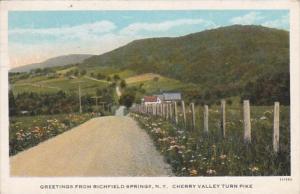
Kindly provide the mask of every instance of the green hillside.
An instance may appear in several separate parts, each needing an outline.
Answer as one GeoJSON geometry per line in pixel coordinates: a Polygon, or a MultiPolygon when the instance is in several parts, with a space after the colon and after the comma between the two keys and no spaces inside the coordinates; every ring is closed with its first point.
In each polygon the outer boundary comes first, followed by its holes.
{"type": "Polygon", "coordinates": [[[257,26],[248,26],[234,25],[173,38],[154,38],[137,40],[110,52],[97,56],[90,57],[83,62],[61,67],[54,67],[34,70],[26,73],[10,73],[10,80],[11,87],[14,94],[26,92],[49,93],[55,93],[62,91],[69,93],[78,93],[78,81],[84,81],[81,85],[83,94],[96,95],[97,89],[106,88],[113,83],[116,75],[127,82],[127,86],[140,90],[138,98],[146,94],[151,94],[166,91],[177,91],[182,92],[184,99],[198,103],[215,103],[222,98],[239,99],[250,99],[252,104],[263,105],[269,105],[278,100],[283,104],[289,105],[289,35],[287,31],[257,26]],[[155,81],[155,76],[160,78],[155,81]]]}
{"type": "MultiPolygon", "coordinates": [[[[196,83],[200,92],[200,96],[211,95],[211,94],[221,96],[240,95],[245,92],[245,87],[249,85],[261,85],[261,88],[271,88],[268,95],[278,95],[274,97],[288,104],[289,86],[289,34],[287,31],[257,26],[249,26],[233,25],[235,26],[223,27],[174,38],[154,38],[137,40],[117,49],[107,53],[89,58],[84,61],[80,66],[90,68],[110,66],[120,69],[128,69],[136,71],[138,73],[155,73],[188,83],[196,83]],[[257,83],[265,79],[268,80],[262,83],[257,83]],[[283,91],[285,97],[279,96],[283,91]],[[283,79],[275,80],[277,77],[283,79]]],[[[261,90],[252,87],[253,92],[262,92],[261,90]]]]}

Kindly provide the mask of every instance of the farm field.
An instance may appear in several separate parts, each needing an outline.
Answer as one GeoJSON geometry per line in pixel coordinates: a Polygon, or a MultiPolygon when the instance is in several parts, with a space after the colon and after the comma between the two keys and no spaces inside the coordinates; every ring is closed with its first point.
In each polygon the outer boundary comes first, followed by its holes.
{"type": "Polygon", "coordinates": [[[209,108],[209,131],[208,135],[203,132],[203,108],[196,105],[196,126],[193,130],[191,123],[192,118],[191,113],[187,107],[187,128],[184,127],[182,115],[179,108],[179,124],[175,125],[174,121],[166,120],[158,116],[153,116],[142,114],[132,113],[131,116],[137,120],[142,128],[146,130],[153,139],[157,148],[164,156],[166,161],[172,166],[173,172],[176,176],[281,176],[290,175],[290,135],[289,106],[280,106],[280,140],[279,151],[276,155],[273,150],[272,138],[273,134],[273,106],[251,106],[251,123],[252,127],[251,132],[252,140],[250,144],[245,144],[243,138],[243,117],[242,106],[228,106],[226,109],[226,137],[222,138],[220,122],[221,115],[219,106],[216,105],[209,108]]]}
{"type": "MultiPolygon", "coordinates": [[[[80,71],[80,67],[70,66],[65,67],[53,68],[57,75],[61,75],[57,77],[48,77],[44,75],[38,76],[40,75],[30,76],[25,78],[19,77],[18,79],[18,75],[14,75],[10,78],[15,81],[11,81],[11,88],[14,95],[17,95],[26,92],[43,93],[47,93],[52,94],[61,91],[68,93],[78,93],[78,86],[80,81],[81,91],[83,95],[95,95],[97,89],[102,89],[107,87],[117,81],[114,80],[107,80],[108,76],[111,79],[116,75],[120,77],[120,79],[124,80],[128,88],[133,87],[142,88],[146,94],[160,93],[162,91],[183,91],[189,88],[197,87],[197,84],[188,83],[184,83],[178,80],[170,78],[153,73],[138,74],[134,71],[130,70],[122,70],[110,68],[100,68],[86,67],[86,75],[71,78],[65,74],[69,73],[67,72],[78,70],[80,71]],[[99,79],[96,77],[99,73],[107,78],[99,79]]],[[[142,97],[139,94],[138,98],[142,97]]]]}
{"type": "Polygon", "coordinates": [[[70,79],[65,77],[61,78],[46,79],[41,77],[36,77],[32,79],[21,80],[11,85],[12,86],[12,90],[14,94],[17,94],[25,92],[48,93],[54,93],[62,90],[68,93],[74,92],[78,93],[78,85],[80,81],[80,83],[81,89],[83,93],[88,94],[95,94],[97,88],[103,88],[109,85],[109,82],[95,79],[86,76],[75,79],[70,79]]]}
{"type": "Polygon", "coordinates": [[[166,77],[156,74],[148,73],[150,74],[143,74],[127,78],[125,81],[130,86],[139,86],[142,84],[143,89],[145,89],[146,93],[149,94],[159,93],[162,91],[176,91],[186,89],[189,87],[195,86],[195,84],[190,84],[184,83],[178,80],[166,77]]]}

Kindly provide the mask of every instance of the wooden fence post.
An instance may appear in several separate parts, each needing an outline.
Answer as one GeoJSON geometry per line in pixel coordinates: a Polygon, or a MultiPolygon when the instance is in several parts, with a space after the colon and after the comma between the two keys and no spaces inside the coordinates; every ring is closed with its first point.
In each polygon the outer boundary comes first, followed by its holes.
{"type": "Polygon", "coordinates": [[[195,110],[194,103],[191,103],[191,107],[192,117],[192,124],[194,130],[195,128],[196,123],[195,120],[195,110]]]}
{"type": "Polygon", "coordinates": [[[226,110],[225,112],[226,108],[225,110],[226,106],[226,102],[223,98],[223,100],[221,100],[221,129],[223,137],[224,139],[226,135],[226,110]]]}
{"type": "Polygon", "coordinates": [[[155,112],[156,112],[155,108],[155,104],[152,104],[152,115],[155,116],[155,112]]]}
{"type": "Polygon", "coordinates": [[[177,103],[175,100],[174,105],[174,109],[175,119],[175,123],[178,124],[178,116],[177,107],[177,103]]]}
{"type": "Polygon", "coordinates": [[[207,135],[208,133],[208,129],[209,131],[208,124],[209,113],[208,110],[208,105],[204,105],[204,131],[207,135]]]}
{"type": "Polygon", "coordinates": [[[170,119],[169,118],[169,105],[170,104],[166,103],[166,120],[170,119]]]}
{"type": "Polygon", "coordinates": [[[243,108],[244,124],[244,142],[247,143],[251,143],[251,127],[250,108],[250,104],[249,100],[244,100],[243,103],[243,108]]]}
{"type": "Polygon", "coordinates": [[[171,120],[172,122],[173,116],[173,112],[172,105],[172,101],[169,105],[170,121],[171,120]]]}
{"type": "Polygon", "coordinates": [[[274,105],[274,120],[273,137],[273,149],[275,153],[278,153],[279,149],[279,140],[280,134],[279,130],[280,120],[279,122],[280,114],[280,104],[279,102],[275,102],[274,105]]]}
{"type": "Polygon", "coordinates": [[[186,117],[185,104],[183,100],[181,102],[182,106],[182,110],[184,122],[184,126],[186,129],[186,117]]]}

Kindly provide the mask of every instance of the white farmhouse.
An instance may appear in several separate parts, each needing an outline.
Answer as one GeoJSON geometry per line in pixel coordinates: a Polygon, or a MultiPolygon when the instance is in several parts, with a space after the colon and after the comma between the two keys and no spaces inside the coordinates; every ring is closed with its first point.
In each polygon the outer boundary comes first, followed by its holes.
{"type": "Polygon", "coordinates": [[[144,96],[143,100],[142,98],[142,103],[146,105],[156,104],[160,104],[161,103],[161,99],[157,96],[144,96]]]}

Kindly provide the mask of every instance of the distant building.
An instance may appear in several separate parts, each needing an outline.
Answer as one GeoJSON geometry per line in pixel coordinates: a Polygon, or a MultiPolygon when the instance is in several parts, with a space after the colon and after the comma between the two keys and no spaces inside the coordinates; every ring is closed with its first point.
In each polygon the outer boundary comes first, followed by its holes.
{"type": "Polygon", "coordinates": [[[159,104],[163,102],[169,102],[180,101],[182,100],[181,93],[175,93],[177,92],[169,93],[166,92],[166,93],[151,95],[153,96],[145,96],[141,99],[142,103],[143,104],[147,105],[152,104],[159,104]]]}
{"type": "Polygon", "coordinates": [[[68,79],[77,79],[77,77],[72,75],[68,77],[70,78],[68,79]]]}
{"type": "Polygon", "coordinates": [[[143,100],[142,98],[142,103],[146,105],[153,104],[160,104],[162,102],[160,98],[157,96],[144,96],[143,100]]]}
{"type": "Polygon", "coordinates": [[[29,115],[29,111],[25,110],[21,110],[20,113],[23,115],[29,115]]]}
{"type": "Polygon", "coordinates": [[[164,93],[162,94],[163,98],[163,101],[167,102],[178,101],[182,100],[181,93],[177,93],[173,92],[175,93],[164,93]]]}

